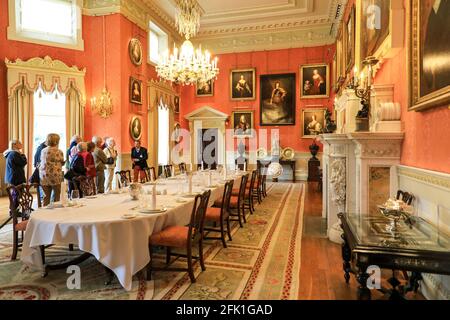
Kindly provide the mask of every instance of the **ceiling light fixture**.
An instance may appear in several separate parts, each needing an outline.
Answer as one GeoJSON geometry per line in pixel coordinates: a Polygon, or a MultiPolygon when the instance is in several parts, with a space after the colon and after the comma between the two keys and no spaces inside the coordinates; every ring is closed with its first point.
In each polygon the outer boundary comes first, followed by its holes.
{"type": "Polygon", "coordinates": [[[190,39],[197,34],[200,26],[200,18],[202,14],[202,10],[196,0],[176,0],[177,12],[175,17],[176,25],[180,34],[185,36],[185,40],[179,51],[175,44],[173,52],[170,56],[168,52],[161,58],[156,68],[159,77],[178,84],[187,85],[192,85],[198,82],[202,84],[216,78],[219,73],[217,65],[218,58],[213,59],[208,51],[203,52],[200,45],[196,51],[190,39]]]}

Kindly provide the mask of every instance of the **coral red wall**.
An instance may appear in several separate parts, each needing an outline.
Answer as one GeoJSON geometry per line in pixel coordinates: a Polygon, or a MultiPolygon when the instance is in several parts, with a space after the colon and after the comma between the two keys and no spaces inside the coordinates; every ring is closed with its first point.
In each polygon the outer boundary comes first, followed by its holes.
{"type": "MultiPolygon", "coordinates": [[[[426,169],[450,173],[450,111],[447,106],[436,107],[424,112],[409,112],[408,79],[405,75],[408,75],[408,53],[407,49],[410,43],[409,27],[405,26],[406,31],[404,48],[394,57],[385,61],[382,66],[381,70],[376,74],[375,84],[394,84],[394,91],[395,101],[401,103],[402,109],[402,119],[405,129],[405,138],[402,153],[402,164],[426,169]]],[[[409,1],[405,0],[405,8],[409,8],[409,1]]]]}
{"type": "MultiPolygon", "coordinates": [[[[180,119],[184,128],[188,128],[188,124],[183,116],[203,106],[209,106],[230,115],[234,111],[239,111],[246,109],[254,111],[255,129],[267,129],[269,136],[268,141],[270,146],[270,131],[274,128],[279,129],[281,147],[291,147],[298,151],[309,152],[308,146],[312,143],[312,139],[302,139],[302,109],[308,106],[317,105],[328,107],[331,111],[334,100],[334,94],[330,93],[330,98],[322,99],[300,99],[299,82],[300,73],[299,69],[302,64],[329,62],[331,74],[331,64],[335,49],[335,45],[317,47],[243,53],[238,53],[218,55],[220,72],[215,84],[213,97],[196,97],[194,87],[182,87],[180,119]],[[260,127],[260,103],[259,76],[266,74],[279,74],[282,73],[296,73],[296,126],[260,127]],[[230,72],[234,69],[244,69],[246,68],[256,68],[256,100],[239,102],[230,100],[230,72]]],[[[231,128],[231,122],[227,128],[231,128]]]]}

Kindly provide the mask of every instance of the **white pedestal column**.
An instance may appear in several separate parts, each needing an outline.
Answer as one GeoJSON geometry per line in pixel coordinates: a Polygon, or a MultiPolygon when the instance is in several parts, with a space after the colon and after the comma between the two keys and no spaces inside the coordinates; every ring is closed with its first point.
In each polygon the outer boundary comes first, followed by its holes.
{"type": "Polygon", "coordinates": [[[344,212],[353,211],[354,201],[352,196],[354,187],[353,179],[350,179],[354,173],[354,153],[352,141],[348,139],[347,134],[322,134],[320,139],[324,145],[323,162],[323,215],[327,220],[327,233],[330,240],[337,243],[342,243],[341,236],[342,232],[337,214],[344,212]]]}

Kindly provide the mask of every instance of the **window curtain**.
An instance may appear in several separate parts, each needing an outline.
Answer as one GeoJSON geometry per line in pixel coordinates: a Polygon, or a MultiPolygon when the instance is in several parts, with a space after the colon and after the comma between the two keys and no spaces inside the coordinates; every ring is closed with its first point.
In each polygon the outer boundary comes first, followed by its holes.
{"type": "Polygon", "coordinates": [[[66,94],[66,133],[69,141],[73,135],[78,135],[84,138],[84,117],[85,109],[80,98],[80,93],[74,86],[72,82],[70,87],[66,94]]]}
{"type": "Polygon", "coordinates": [[[13,93],[9,99],[8,127],[9,129],[9,140],[20,140],[23,144],[23,151],[27,158],[29,164],[26,169],[26,173],[30,175],[32,168],[33,157],[32,153],[33,149],[33,108],[34,92],[25,85],[24,78],[21,83],[17,88],[13,89],[13,93]]]}

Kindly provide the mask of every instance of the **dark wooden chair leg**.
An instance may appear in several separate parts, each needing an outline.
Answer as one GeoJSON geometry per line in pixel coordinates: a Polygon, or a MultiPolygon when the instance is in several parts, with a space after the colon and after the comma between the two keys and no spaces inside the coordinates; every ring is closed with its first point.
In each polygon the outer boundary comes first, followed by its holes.
{"type": "Polygon", "coordinates": [[[200,264],[202,271],[205,271],[206,269],[204,261],[203,250],[203,240],[202,238],[199,242],[199,258],[200,264]]]}
{"type": "Polygon", "coordinates": [[[166,264],[169,265],[170,263],[171,255],[171,251],[170,247],[167,247],[166,250],[166,264]]]}
{"type": "Polygon", "coordinates": [[[147,275],[147,279],[148,281],[152,280],[152,266],[153,256],[153,252],[151,244],[149,244],[150,261],[147,266],[147,270],[146,271],[147,275]]]}
{"type": "Polygon", "coordinates": [[[230,220],[228,216],[227,221],[227,230],[229,241],[232,241],[231,230],[230,224],[230,220]]]}
{"type": "Polygon", "coordinates": [[[11,261],[13,261],[17,259],[18,245],[19,247],[18,240],[18,233],[17,231],[13,231],[13,252],[11,256],[11,261]]]}
{"type": "Polygon", "coordinates": [[[224,248],[227,248],[226,239],[225,241],[225,236],[224,223],[222,219],[220,222],[221,239],[222,243],[224,248]]]}
{"type": "Polygon", "coordinates": [[[248,223],[247,222],[245,214],[245,206],[243,202],[241,206],[241,207],[243,219],[244,223],[248,223]]]}
{"type": "Polygon", "coordinates": [[[193,247],[189,246],[187,251],[187,255],[188,271],[191,282],[191,283],[195,283],[196,281],[193,270],[192,253],[192,248],[193,247]]]}
{"type": "Polygon", "coordinates": [[[44,261],[46,260],[45,257],[45,246],[42,246],[41,244],[40,249],[41,257],[43,265],[45,266],[46,262],[44,261]]]}

